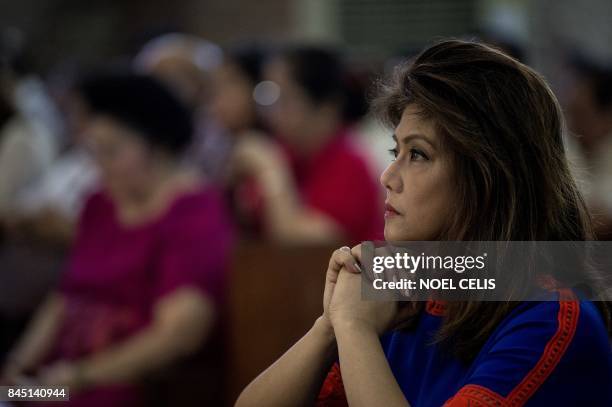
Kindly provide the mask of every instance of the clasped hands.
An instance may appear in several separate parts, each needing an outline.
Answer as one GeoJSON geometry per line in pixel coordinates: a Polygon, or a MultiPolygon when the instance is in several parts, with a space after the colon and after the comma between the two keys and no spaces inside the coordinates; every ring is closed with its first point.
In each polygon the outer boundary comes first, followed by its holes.
{"type": "Polygon", "coordinates": [[[365,332],[373,332],[380,336],[397,325],[402,319],[408,308],[400,307],[400,303],[395,301],[383,301],[365,300],[361,298],[362,269],[360,264],[361,260],[361,244],[351,248],[346,246],[336,250],[331,256],[326,274],[323,304],[324,312],[321,318],[335,333],[340,329],[355,329],[365,332]]]}

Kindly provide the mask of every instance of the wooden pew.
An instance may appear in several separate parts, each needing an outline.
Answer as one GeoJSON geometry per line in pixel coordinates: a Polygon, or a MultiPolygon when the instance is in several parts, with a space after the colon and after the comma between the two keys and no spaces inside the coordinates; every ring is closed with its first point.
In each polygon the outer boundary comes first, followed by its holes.
{"type": "Polygon", "coordinates": [[[326,246],[310,247],[289,247],[274,245],[267,243],[244,243],[239,246],[235,253],[230,275],[228,313],[228,366],[227,370],[228,400],[233,404],[241,391],[250,381],[273,362],[304,334],[322,312],[322,300],[326,268],[331,254],[337,247],[326,246]]]}

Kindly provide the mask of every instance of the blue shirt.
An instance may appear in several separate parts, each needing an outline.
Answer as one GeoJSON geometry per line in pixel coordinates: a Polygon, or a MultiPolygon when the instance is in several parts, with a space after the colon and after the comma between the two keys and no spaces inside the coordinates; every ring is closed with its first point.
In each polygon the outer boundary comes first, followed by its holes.
{"type": "MultiPolygon", "coordinates": [[[[494,330],[474,360],[469,363],[463,363],[451,355],[447,349],[433,342],[443,320],[445,305],[439,302],[429,301],[414,330],[390,332],[381,338],[381,343],[391,369],[403,393],[412,407],[548,406],[612,407],[612,347],[600,313],[592,302],[578,300],[570,290],[560,290],[551,294],[551,301],[524,302],[511,311],[494,330]]],[[[316,406],[347,406],[339,367],[336,363],[327,377],[317,401],[316,406]]]]}
{"type": "Polygon", "coordinates": [[[440,347],[431,343],[443,320],[444,304],[429,302],[416,330],[408,332],[394,332],[385,336],[381,340],[387,358],[397,381],[412,407],[431,406],[482,406],[612,406],[612,350],[605,327],[599,312],[592,302],[577,300],[570,291],[563,290],[555,295],[556,301],[525,302],[518,306],[498,325],[474,360],[468,364],[462,363],[440,347]]]}

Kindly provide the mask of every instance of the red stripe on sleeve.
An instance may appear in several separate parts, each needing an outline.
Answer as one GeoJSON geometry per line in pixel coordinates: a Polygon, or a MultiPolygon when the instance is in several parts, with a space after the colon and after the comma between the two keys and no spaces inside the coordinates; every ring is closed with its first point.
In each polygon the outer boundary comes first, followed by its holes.
{"type": "Polygon", "coordinates": [[[558,291],[560,296],[558,318],[558,327],[556,332],[549,342],[548,342],[540,359],[536,365],[527,375],[519,385],[508,395],[507,399],[510,406],[522,406],[535,392],[550,375],[556,367],[565,353],[574,336],[577,326],[580,310],[580,305],[573,292],[568,289],[562,289],[558,291]]]}
{"type": "Polygon", "coordinates": [[[554,370],[565,353],[575,334],[580,312],[580,304],[571,290],[567,289],[560,289],[559,294],[558,329],[546,345],[542,355],[534,367],[516,387],[504,398],[486,387],[470,384],[463,387],[450,399],[444,405],[445,407],[480,406],[518,407],[523,405],[539,388],[554,370]]]}

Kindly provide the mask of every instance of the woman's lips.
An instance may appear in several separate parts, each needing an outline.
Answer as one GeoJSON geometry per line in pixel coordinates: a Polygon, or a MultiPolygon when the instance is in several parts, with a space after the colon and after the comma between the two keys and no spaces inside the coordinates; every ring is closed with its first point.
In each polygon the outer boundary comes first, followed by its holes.
{"type": "Polygon", "coordinates": [[[385,218],[386,218],[399,215],[399,213],[393,206],[388,203],[385,203],[385,212],[384,214],[385,218]]]}

